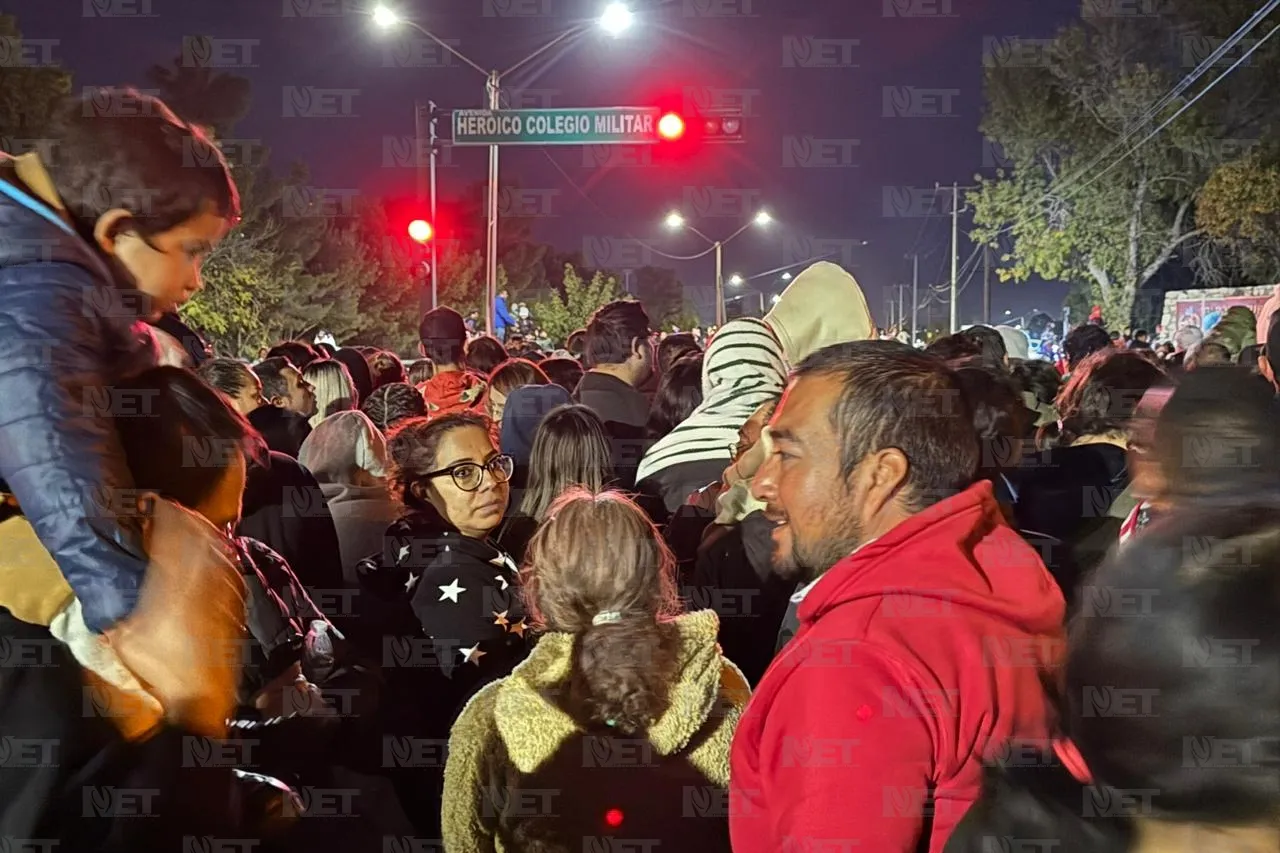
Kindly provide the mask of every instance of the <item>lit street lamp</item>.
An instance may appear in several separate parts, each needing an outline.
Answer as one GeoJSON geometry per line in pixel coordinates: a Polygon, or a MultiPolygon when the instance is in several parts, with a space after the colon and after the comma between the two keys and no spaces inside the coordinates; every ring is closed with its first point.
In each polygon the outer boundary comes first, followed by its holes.
{"type": "Polygon", "coordinates": [[[741,286],[743,283],[743,279],[741,275],[735,274],[729,278],[729,283],[734,286],[741,286]]]}
{"type": "MultiPolygon", "coordinates": [[[[609,35],[617,37],[631,27],[634,16],[623,2],[612,2],[596,21],[575,25],[503,71],[485,69],[461,53],[457,49],[416,22],[404,17],[386,5],[379,3],[369,13],[372,20],[379,28],[388,30],[402,25],[411,27],[434,42],[464,64],[486,77],[487,108],[492,111],[500,110],[500,86],[504,78],[569,39],[582,34],[597,24],[609,35]]],[[[490,331],[495,327],[494,306],[497,288],[498,188],[499,145],[490,145],[489,150],[488,194],[486,247],[486,320],[490,331]]]]}
{"type": "MultiPolygon", "coordinates": [[[[721,327],[725,321],[725,305],[722,254],[723,247],[743,233],[752,226],[763,228],[773,223],[773,218],[767,211],[761,210],[724,240],[714,240],[689,223],[679,211],[672,211],[664,218],[664,224],[671,230],[687,230],[696,235],[710,246],[703,252],[693,256],[689,260],[698,258],[714,252],[715,263],[716,325],[721,327]]],[[[742,277],[735,274],[730,280],[730,284],[738,286],[743,283],[742,277]]]]}

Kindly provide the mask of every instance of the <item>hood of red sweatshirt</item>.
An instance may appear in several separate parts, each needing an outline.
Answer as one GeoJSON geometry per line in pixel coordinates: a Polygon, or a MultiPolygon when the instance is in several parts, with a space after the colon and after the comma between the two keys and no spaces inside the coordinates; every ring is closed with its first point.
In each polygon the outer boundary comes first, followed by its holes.
{"type": "Polygon", "coordinates": [[[1034,636],[1059,634],[1064,616],[1064,597],[1034,548],[1004,521],[989,482],[983,481],[917,514],[832,567],[807,594],[797,613],[802,627],[816,621],[838,606],[865,599],[880,599],[875,610],[883,617],[931,616],[964,611],[982,614],[1034,636]]]}

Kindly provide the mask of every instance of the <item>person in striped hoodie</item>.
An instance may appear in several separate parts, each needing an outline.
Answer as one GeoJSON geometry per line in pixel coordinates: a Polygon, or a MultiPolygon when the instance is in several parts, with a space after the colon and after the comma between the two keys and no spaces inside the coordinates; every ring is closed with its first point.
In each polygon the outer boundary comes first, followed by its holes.
{"type": "MultiPolygon", "coordinates": [[[[720,478],[732,461],[739,429],[763,404],[780,396],[790,369],[814,351],[833,344],[871,339],[876,330],[864,293],[853,276],[836,264],[824,261],[809,266],[794,279],[764,319],[744,318],[730,321],[712,337],[702,366],[703,403],[683,422],[647,451],[636,474],[640,492],[661,496],[669,511],[674,512],[695,492],[720,478]]],[[[763,460],[763,447],[738,462],[736,476],[748,479],[763,460]]]]}

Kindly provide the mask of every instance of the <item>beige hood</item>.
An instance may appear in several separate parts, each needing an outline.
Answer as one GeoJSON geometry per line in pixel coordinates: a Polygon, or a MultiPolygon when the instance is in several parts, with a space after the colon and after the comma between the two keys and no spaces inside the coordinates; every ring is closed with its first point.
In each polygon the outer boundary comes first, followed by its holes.
{"type": "Polygon", "coordinates": [[[777,337],[784,351],[789,367],[794,368],[810,354],[832,344],[872,339],[875,330],[874,322],[862,289],[852,275],[834,263],[820,261],[807,268],[792,281],[765,319],[777,337]]]}

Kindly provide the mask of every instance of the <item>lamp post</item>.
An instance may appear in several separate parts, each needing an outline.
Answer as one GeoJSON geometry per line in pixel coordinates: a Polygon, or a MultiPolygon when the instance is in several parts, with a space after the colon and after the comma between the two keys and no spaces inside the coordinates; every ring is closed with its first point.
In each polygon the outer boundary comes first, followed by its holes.
{"type": "MultiPolygon", "coordinates": [[[[565,41],[588,31],[595,24],[611,36],[619,36],[632,25],[633,15],[624,3],[616,2],[610,4],[596,21],[577,25],[564,32],[503,71],[486,70],[420,24],[404,17],[386,5],[379,4],[371,10],[370,17],[379,28],[390,29],[402,25],[410,27],[428,38],[459,60],[485,77],[486,104],[489,110],[500,110],[501,81],[506,77],[565,41]]],[[[499,145],[490,145],[489,150],[486,238],[486,322],[490,332],[495,328],[494,305],[497,287],[499,145]]]]}
{"type": "MultiPolygon", "coordinates": [[[[664,221],[667,227],[672,230],[688,230],[710,245],[707,250],[692,257],[697,258],[714,252],[715,268],[716,323],[718,327],[725,323],[725,308],[722,248],[746,231],[750,226],[765,227],[774,222],[772,217],[766,210],[761,210],[729,236],[721,240],[714,240],[689,223],[681,213],[673,211],[667,215],[664,221]]],[[[741,277],[735,275],[731,281],[735,285],[743,283],[741,277]]]]}

